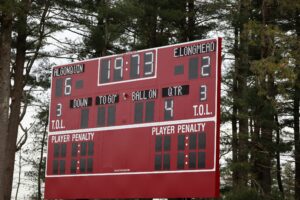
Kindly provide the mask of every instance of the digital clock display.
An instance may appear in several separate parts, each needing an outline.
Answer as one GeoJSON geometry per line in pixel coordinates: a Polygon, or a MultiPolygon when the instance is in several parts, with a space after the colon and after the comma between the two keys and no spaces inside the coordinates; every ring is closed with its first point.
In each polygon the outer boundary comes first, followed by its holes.
{"type": "Polygon", "coordinates": [[[185,43],[103,57],[60,66],[54,67],[52,73],[51,100],[50,111],[45,197],[49,199],[60,198],[144,198],[163,197],[167,198],[190,197],[217,197],[219,193],[219,168],[218,164],[219,144],[221,38],[216,38],[185,43]]]}

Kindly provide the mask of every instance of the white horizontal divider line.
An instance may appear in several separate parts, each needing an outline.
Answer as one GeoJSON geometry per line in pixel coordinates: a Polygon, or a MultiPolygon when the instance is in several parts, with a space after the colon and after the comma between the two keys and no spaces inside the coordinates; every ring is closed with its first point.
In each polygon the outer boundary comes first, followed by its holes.
{"type": "Polygon", "coordinates": [[[112,130],[129,129],[136,128],[151,127],[155,126],[174,125],[188,123],[207,122],[212,121],[216,122],[216,116],[212,117],[206,118],[204,118],[189,119],[183,120],[166,121],[160,122],[145,123],[135,124],[122,125],[116,126],[101,127],[82,129],[69,130],[61,131],[49,132],[49,136],[52,135],[66,134],[75,133],[89,132],[100,131],[107,131],[112,130]]]}
{"type": "Polygon", "coordinates": [[[65,177],[74,177],[91,176],[114,176],[131,175],[137,175],[154,174],[167,174],[184,173],[191,173],[208,172],[214,172],[215,170],[215,168],[211,168],[213,169],[207,169],[189,170],[163,171],[158,171],[140,172],[131,172],[113,173],[102,173],[84,174],[77,174],[59,175],[46,175],[46,177],[58,178],[65,177]]]}

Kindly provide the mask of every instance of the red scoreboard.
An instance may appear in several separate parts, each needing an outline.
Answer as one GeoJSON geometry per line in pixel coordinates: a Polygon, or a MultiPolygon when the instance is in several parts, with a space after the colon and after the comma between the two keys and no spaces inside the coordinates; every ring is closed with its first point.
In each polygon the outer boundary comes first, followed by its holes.
{"type": "Polygon", "coordinates": [[[52,73],[51,97],[45,193],[45,198],[50,199],[60,198],[64,199],[115,198],[146,198],[215,197],[219,196],[219,154],[221,51],[221,38],[215,38],[184,43],[92,59],[54,67],[52,73]]]}

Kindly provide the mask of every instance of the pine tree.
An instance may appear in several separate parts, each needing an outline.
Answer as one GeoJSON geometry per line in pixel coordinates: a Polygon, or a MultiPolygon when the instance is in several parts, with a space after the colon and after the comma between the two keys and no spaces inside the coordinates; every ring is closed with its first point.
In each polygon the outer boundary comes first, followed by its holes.
{"type": "Polygon", "coordinates": [[[1,48],[0,55],[1,69],[1,80],[4,84],[0,86],[1,102],[1,110],[1,117],[0,125],[1,129],[0,158],[1,163],[0,172],[0,199],[10,199],[12,187],[12,183],[14,167],[15,153],[18,149],[16,145],[17,141],[18,131],[19,124],[25,115],[29,96],[24,91],[24,89],[31,79],[30,73],[35,60],[39,57],[41,49],[48,34],[58,29],[49,18],[48,14],[50,6],[55,5],[50,1],[37,1],[23,0],[21,1],[0,1],[1,15],[1,48]],[[7,111],[9,106],[10,112],[7,111]]]}
{"type": "Polygon", "coordinates": [[[264,0],[266,1],[241,1],[227,1],[227,5],[237,9],[227,12],[228,16],[227,20],[233,29],[234,38],[230,37],[232,44],[232,51],[235,58],[234,66],[229,77],[233,78],[230,82],[230,93],[231,101],[227,101],[232,108],[232,113],[231,117],[232,125],[232,174],[234,190],[244,187],[249,187],[251,182],[252,187],[265,198],[272,198],[272,189],[275,184],[272,180],[277,179],[277,184],[282,196],[284,196],[284,190],[282,182],[281,171],[280,154],[291,150],[291,143],[282,143],[282,129],[286,126],[280,116],[287,112],[285,102],[292,100],[287,98],[287,92],[291,92],[291,85],[293,81],[293,77],[292,69],[289,64],[293,50],[291,48],[293,37],[286,33],[292,29],[285,29],[288,13],[281,10],[284,3],[292,5],[292,2],[283,1],[279,2],[264,0]],[[272,170],[275,166],[277,177],[273,177],[272,170]],[[276,159],[276,166],[273,164],[276,159]]]}
{"type": "Polygon", "coordinates": [[[229,22],[234,30],[234,34],[232,50],[235,59],[234,66],[231,72],[232,82],[230,90],[232,98],[232,117],[231,115],[232,131],[232,170],[233,188],[236,190],[243,190],[244,187],[247,187],[249,168],[248,156],[249,152],[248,144],[249,140],[248,125],[248,100],[247,102],[248,94],[247,81],[249,74],[249,37],[248,39],[249,31],[246,26],[250,18],[250,2],[247,0],[239,0],[241,1],[229,2],[227,5],[234,8],[231,13],[227,13],[229,22]]]}

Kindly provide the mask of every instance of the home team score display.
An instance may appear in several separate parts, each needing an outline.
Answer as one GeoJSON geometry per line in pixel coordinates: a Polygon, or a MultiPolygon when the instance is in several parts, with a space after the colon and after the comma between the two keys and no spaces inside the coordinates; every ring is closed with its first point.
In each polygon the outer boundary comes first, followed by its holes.
{"type": "Polygon", "coordinates": [[[46,174],[45,199],[61,198],[156,198],[195,197],[217,197],[219,193],[219,161],[220,91],[221,38],[215,38],[155,48],[98,58],[54,67],[52,73],[51,102],[50,109],[48,147],[46,174]]]}

